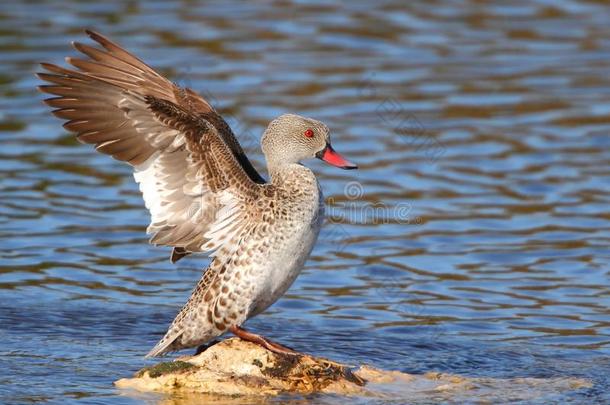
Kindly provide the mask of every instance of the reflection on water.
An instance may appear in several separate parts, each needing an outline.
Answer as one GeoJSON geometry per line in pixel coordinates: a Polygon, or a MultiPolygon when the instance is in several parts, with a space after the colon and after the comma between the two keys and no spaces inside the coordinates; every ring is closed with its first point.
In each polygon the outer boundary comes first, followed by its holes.
{"type": "Polygon", "coordinates": [[[142,357],[156,342],[200,275],[206,259],[186,258],[175,267],[168,262],[168,250],[147,246],[144,230],[149,218],[128,167],[96,153],[67,135],[35,94],[37,61],[61,62],[71,40],[85,41],[82,29],[89,26],[111,36],[178,82],[207,93],[241,136],[257,167],[264,168],[257,140],[267,121],[288,110],[324,120],[331,127],[337,147],[360,164],[361,170],[344,173],[311,161],[340,223],[328,223],[305,271],[284,299],[249,325],[293,347],[354,363],[363,362],[410,372],[441,371],[488,377],[580,376],[593,379],[595,387],[564,396],[539,399],[573,403],[608,401],[610,330],[609,260],[610,256],[610,78],[610,8],[604,2],[491,2],[471,0],[467,3],[438,0],[406,5],[401,1],[337,4],[289,1],[256,3],[112,1],[96,5],[78,1],[6,3],[0,10],[0,138],[0,298],[0,399],[20,403],[37,400],[134,403],[156,399],[125,397],[110,384],[146,364],[142,357]],[[382,205],[386,217],[361,216],[361,208],[382,205]],[[358,195],[343,187],[358,181],[358,195]]]}

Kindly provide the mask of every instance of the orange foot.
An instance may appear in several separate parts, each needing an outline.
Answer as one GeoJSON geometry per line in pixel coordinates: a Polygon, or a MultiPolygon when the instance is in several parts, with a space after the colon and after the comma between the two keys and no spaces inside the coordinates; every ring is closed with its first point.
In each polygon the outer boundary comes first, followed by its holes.
{"type": "Polygon", "coordinates": [[[301,354],[287,347],[269,340],[264,337],[254,333],[248,331],[238,326],[231,326],[229,330],[238,337],[243,340],[252,342],[261,346],[275,353],[281,354],[292,355],[299,355],[301,354]]]}

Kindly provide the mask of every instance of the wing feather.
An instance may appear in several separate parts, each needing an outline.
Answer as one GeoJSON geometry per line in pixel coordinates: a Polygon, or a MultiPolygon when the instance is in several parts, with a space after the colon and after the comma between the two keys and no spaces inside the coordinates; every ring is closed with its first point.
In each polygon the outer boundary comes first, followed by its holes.
{"type": "Polygon", "coordinates": [[[103,48],[77,43],[72,44],[85,58],[65,58],[75,70],[47,63],[40,64],[47,71],[37,75],[49,84],[39,86],[39,91],[53,95],[44,102],[54,108],[53,114],[65,120],[64,128],[76,133],[78,141],[96,146],[96,150],[128,163],[134,167],[134,177],[140,188],[145,204],[151,215],[151,222],[146,231],[151,235],[151,243],[172,246],[176,249],[171,257],[179,259],[189,253],[217,249],[237,235],[244,226],[248,201],[262,191],[264,180],[253,167],[227,124],[208,102],[191,90],[179,88],[126,50],[98,33],[87,31],[88,36],[103,48]]]}

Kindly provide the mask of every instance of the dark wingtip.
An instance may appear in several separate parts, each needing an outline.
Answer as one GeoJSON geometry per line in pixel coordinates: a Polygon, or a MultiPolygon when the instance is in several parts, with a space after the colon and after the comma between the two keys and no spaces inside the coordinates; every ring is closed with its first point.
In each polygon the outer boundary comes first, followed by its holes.
{"type": "Polygon", "coordinates": [[[67,70],[53,63],[41,62],[40,65],[42,68],[48,71],[58,75],[65,75],[67,70]]]}
{"type": "Polygon", "coordinates": [[[103,45],[108,42],[110,41],[102,35],[95,31],[86,28],[85,32],[91,39],[103,45]]]}
{"type": "MultiPolygon", "coordinates": [[[[37,72],[33,74],[39,79],[45,82],[48,82],[45,78],[48,74],[49,73],[41,72],[37,72]]],[[[39,92],[43,93],[48,94],[48,92],[44,90],[45,86],[50,86],[48,85],[41,84],[41,85],[36,86],[36,88],[39,92]]]]}
{"type": "Polygon", "coordinates": [[[38,90],[43,93],[50,94],[54,95],[54,94],[52,90],[57,87],[57,85],[51,84],[43,84],[43,85],[36,86],[38,90]]]}
{"type": "Polygon", "coordinates": [[[85,53],[83,50],[84,46],[85,45],[80,42],[76,41],[72,41],[71,44],[73,48],[83,53],[85,53]]]}
{"type": "Polygon", "coordinates": [[[81,45],[83,45],[79,42],[75,41],[71,41],[71,46],[76,50],[80,51],[81,45]]]}
{"type": "Polygon", "coordinates": [[[49,71],[50,72],[57,73],[61,68],[58,66],[54,64],[46,62],[40,62],[39,64],[42,68],[46,70],[47,72],[38,72],[34,73],[38,76],[40,74],[48,74],[49,71]]]}

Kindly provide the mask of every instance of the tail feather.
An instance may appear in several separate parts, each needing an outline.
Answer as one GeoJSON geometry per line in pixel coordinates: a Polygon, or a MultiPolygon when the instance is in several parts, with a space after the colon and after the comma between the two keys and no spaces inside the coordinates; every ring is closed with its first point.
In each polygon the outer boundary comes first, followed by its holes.
{"type": "Polygon", "coordinates": [[[172,351],[173,351],[172,344],[182,335],[182,331],[170,335],[169,333],[164,336],[153,348],[145,357],[147,358],[156,357],[162,356],[172,351]]]}

